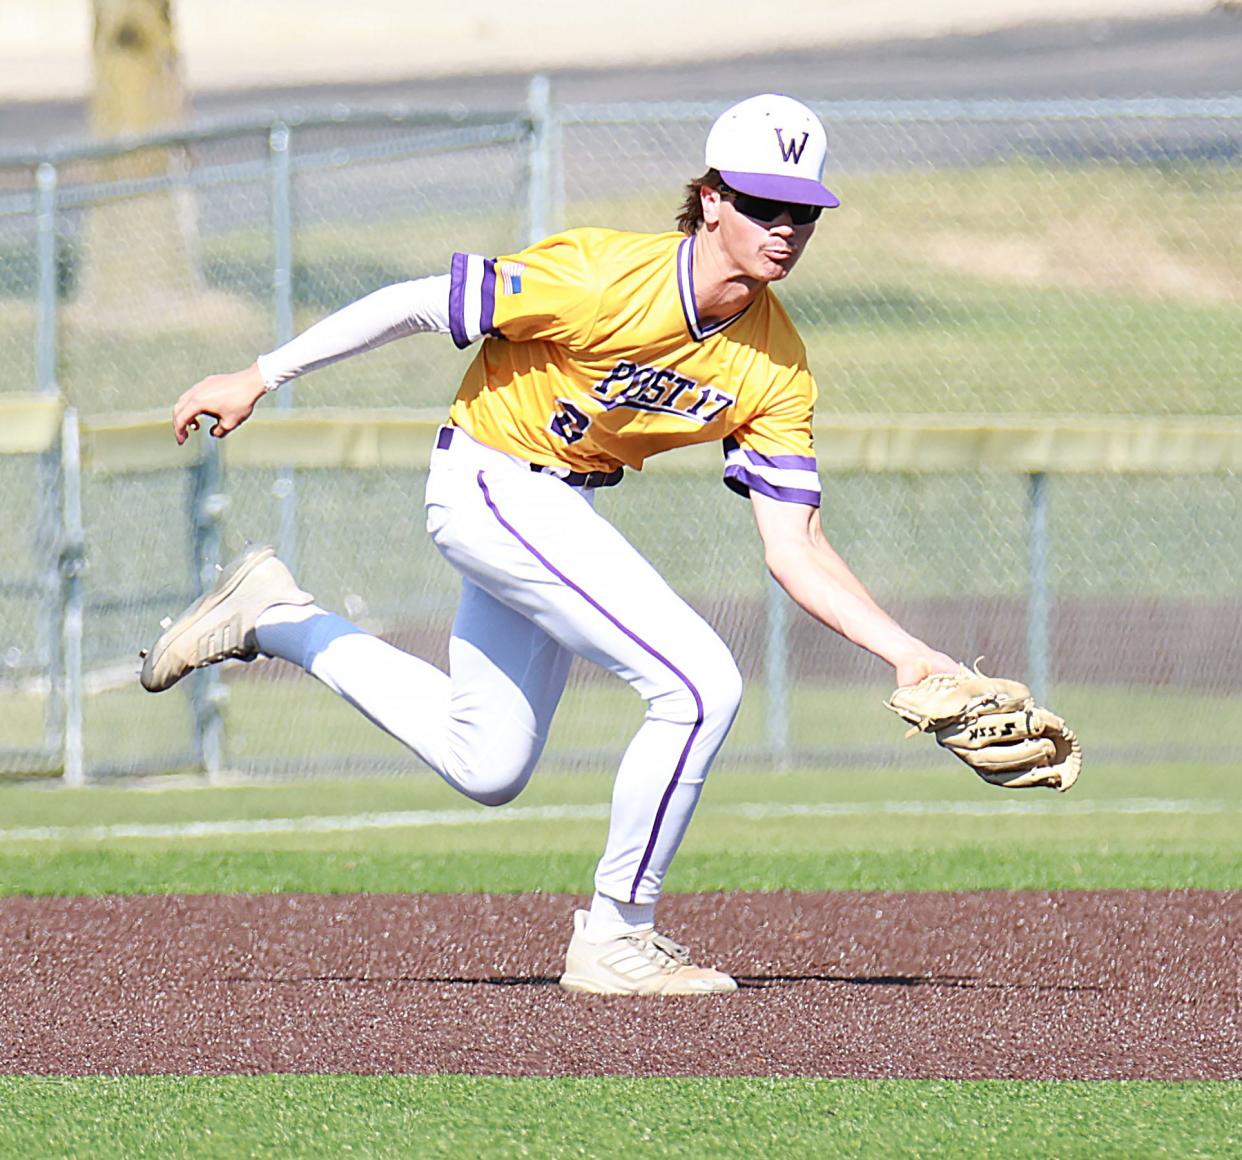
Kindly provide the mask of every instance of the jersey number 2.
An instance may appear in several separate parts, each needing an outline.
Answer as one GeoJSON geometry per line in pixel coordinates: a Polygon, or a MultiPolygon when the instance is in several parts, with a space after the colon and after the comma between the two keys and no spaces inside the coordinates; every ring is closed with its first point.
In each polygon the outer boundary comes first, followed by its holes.
{"type": "Polygon", "coordinates": [[[554,414],[548,428],[569,445],[582,439],[592,420],[572,403],[562,399],[557,399],[559,410],[554,414]]]}

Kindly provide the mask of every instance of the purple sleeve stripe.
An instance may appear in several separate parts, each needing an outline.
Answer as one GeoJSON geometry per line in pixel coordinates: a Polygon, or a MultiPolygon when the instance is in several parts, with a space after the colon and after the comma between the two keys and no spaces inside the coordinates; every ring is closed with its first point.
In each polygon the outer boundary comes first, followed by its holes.
{"type": "Polygon", "coordinates": [[[771,468],[816,471],[817,465],[814,456],[787,455],[765,456],[760,453],[742,447],[735,435],[729,435],[724,438],[723,447],[726,457],[739,452],[745,456],[749,462],[758,466],[771,468]]]}
{"type": "Polygon", "coordinates": [[[495,335],[494,324],[495,290],[496,284],[495,261],[491,259],[485,259],[483,263],[483,272],[481,292],[480,330],[483,335],[495,335]]]}
{"type": "Polygon", "coordinates": [[[739,468],[731,467],[726,470],[724,478],[725,485],[738,494],[749,495],[751,490],[780,501],[802,504],[818,508],[821,503],[821,493],[817,490],[783,487],[772,484],[761,477],[747,472],[739,468]]]}
{"type": "Polygon", "coordinates": [[[757,452],[746,449],[741,449],[748,461],[757,466],[783,469],[816,470],[816,459],[812,456],[788,455],[765,456],[757,452]]]}
{"type": "Polygon", "coordinates": [[[458,349],[465,349],[471,345],[466,329],[464,311],[465,290],[469,255],[461,252],[455,252],[452,257],[450,274],[449,317],[451,337],[458,349]]]}

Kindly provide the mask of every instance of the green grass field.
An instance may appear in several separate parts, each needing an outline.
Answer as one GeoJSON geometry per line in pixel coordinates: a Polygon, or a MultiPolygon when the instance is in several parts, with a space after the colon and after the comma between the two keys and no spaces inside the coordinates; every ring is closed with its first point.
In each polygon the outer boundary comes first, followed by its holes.
{"type": "MultiPolygon", "coordinates": [[[[1002,794],[952,764],[921,771],[842,770],[775,773],[720,770],[713,774],[693,826],[669,878],[669,890],[915,890],[1161,888],[1242,889],[1242,782],[1231,765],[1090,770],[1071,794],[1002,794]],[[1038,814],[995,812],[1032,807],[1038,814]]],[[[609,781],[605,775],[539,774],[516,804],[496,810],[474,806],[428,774],[402,777],[209,788],[56,790],[11,786],[0,791],[0,892],[38,894],[189,891],[587,891],[605,831],[609,781]],[[129,836],[95,830],[102,826],[251,826],[268,819],[333,818],[341,828],[329,832],[271,831],[129,836]],[[414,812],[431,816],[408,819],[381,817],[414,812]]]]}
{"type": "Polygon", "coordinates": [[[1242,1147],[1242,1085],[1222,1083],[1039,1083],[774,1079],[529,1079],[442,1077],[269,1076],[212,1078],[0,1079],[0,1097],[9,1113],[0,1120],[0,1154],[16,1157],[182,1157],[338,1156],[454,1158],[503,1156],[553,1160],[588,1157],[738,1158],[1039,1156],[1070,1160],[1227,1157],[1242,1147]]]}
{"type": "MultiPolygon", "coordinates": [[[[0,1156],[450,1155],[719,1157],[893,1156],[1226,1157],[1237,1153],[1242,1087],[1236,1084],[946,1082],[771,1079],[487,1079],[463,1077],[240,1076],[211,1079],[145,1077],[80,1079],[0,1077],[0,1156]]],[[[30,785],[0,788],[0,889],[29,894],[195,891],[586,891],[603,836],[608,780],[603,776],[545,774],[512,806],[493,811],[471,806],[430,776],[207,787],[167,778],[162,788],[61,790],[30,785]],[[406,811],[405,824],[332,832],[125,836],[93,828],[318,818],[373,820],[406,811]]],[[[1242,782],[1231,765],[1094,770],[1071,795],[998,793],[952,765],[917,771],[716,772],[671,877],[671,890],[793,889],[948,890],[1134,887],[1242,889],[1242,782]],[[1012,804],[1040,810],[1032,815],[986,812],[1012,804]]]]}

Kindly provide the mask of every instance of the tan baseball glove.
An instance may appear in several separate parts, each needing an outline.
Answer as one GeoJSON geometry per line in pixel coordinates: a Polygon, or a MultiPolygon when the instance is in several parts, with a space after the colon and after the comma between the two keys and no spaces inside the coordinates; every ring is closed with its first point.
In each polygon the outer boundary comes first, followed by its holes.
{"type": "Polygon", "coordinates": [[[939,744],[958,757],[990,784],[1011,788],[1046,786],[1064,793],[1077,779],[1083,762],[1079,740],[1062,719],[1035,704],[1030,689],[1020,682],[987,676],[963,665],[957,674],[932,674],[916,684],[898,687],[885,705],[911,725],[907,738],[919,732],[934,733],[939,744]]]}

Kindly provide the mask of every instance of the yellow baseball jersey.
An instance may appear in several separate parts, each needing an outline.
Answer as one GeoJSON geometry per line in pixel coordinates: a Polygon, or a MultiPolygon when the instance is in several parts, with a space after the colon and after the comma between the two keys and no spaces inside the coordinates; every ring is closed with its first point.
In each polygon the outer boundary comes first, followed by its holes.
{"type": "Polygon", "coordinates": [[[812,415],[816,392],[801,339],[777,298],[765,287],[740,314],[708,324],[698,320],[694,294],[694,239],[678,233],[650,235],[598,229],[576,229],[548,238],[514,255],[493,259],[460,252],[453,257],[449,311],[452,337],[461,349],[482,338],[481,348],[467,371],[450,412],[450,421],[483,443],[535,463],[576,472],[612,471],[621,466],[640,468],[647,457],[677,447],[718,440],[724,444],[726,486],[745,495],[752,489],[780,500],[818,506],[820,494],[812,441],[812,415]]]}

